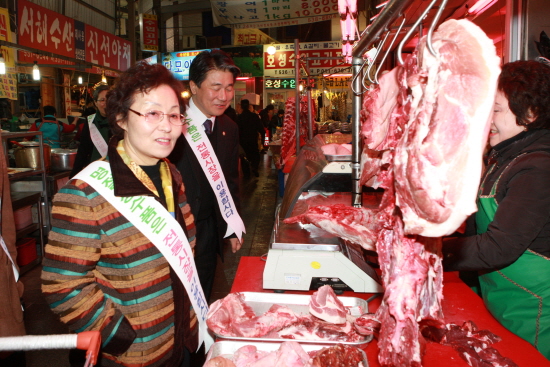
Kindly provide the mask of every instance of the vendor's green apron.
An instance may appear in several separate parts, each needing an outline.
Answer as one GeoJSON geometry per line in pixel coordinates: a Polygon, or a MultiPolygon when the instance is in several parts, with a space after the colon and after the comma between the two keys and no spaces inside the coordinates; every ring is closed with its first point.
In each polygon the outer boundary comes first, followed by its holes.
{"type": "MultiPolygon", "coordinates": [[[[527,249],[512,265],[502,269],[482,274],[479,278],[482,296],[487,307],[490,311],[506,328],[534,345],[546,358],[550,359],[550,260],[527,249]]],[[[477,230],[478,234],[486,232],[489,225],[493,220],[498,204],[494,198],[499,176],[487,197],[482,195],[484,182],[482,183],[478,200],[478,211],[476,215],[477,230]]]]}

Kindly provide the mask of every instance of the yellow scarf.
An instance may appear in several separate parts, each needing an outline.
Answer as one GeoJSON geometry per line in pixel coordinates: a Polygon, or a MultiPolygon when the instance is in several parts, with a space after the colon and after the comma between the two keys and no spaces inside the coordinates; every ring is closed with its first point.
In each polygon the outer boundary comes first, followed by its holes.
{"type": "MultiPolygon", "coordinates": [[[[123,145],[124,139],[119,141],[116,150],[125,163],[139,180],[141,182],[152,192],[158,197],[159,195],[157,190],[154,184],[148,175],[143,171],[139,165],[132,160],[126,153],[123,145]]],[[[171,174],[166,159],[162,159],[160,167],[160,174],[162,185],[166,200],[167,208],[170,213],[175,213],[175,207],[171,174]]]]}

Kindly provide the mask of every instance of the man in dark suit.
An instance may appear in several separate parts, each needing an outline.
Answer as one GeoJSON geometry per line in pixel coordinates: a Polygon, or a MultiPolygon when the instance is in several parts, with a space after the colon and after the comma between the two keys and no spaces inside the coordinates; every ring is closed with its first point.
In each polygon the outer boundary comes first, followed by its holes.
{"type": "MultiPolygon", "coordinates": [[[[239,134],[237,124],[224,114],[234,95],[234,83],[240,71],[227,54],[219,50],[201,52],[195,58],[189,68],[190,87],[192,94],[186,114],[192,116],[197,128],[205,131],[222,171],[237,212],[240,208],[238,174],[239,144],[239,134]]],[[[192,148],[192,140],[183,134],[178,140],[169,160],[175,164],[182,175],[189,204],[194,215],[197,232],[197,238],[195,250],[195,262],[206,299],[210,298],[213,285],[218,254],[223,258],[224,237],[228,240],[234,253],[241,248],[241,235],[240,230],[229,227],[225,219],[227,212],[223,213],[215,191],[205,173],[205,169],[199,162],[196,149],[192,148]]],[[[219,180],[214,185],[219,185],[219,180]]]]}

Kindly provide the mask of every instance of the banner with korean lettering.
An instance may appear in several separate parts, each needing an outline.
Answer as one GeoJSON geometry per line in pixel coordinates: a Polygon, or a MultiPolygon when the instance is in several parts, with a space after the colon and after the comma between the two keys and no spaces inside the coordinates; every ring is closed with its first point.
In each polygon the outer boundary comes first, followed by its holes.
{"type": "Polygon", "coordinates": [[[130,67],[131,57],[131,43],[128,41],[94,27],[86,24],[85,29],[86,61],[98,65],[119,70],[124,71],[130,67]]]}
{"type": "MultiPolygon", "coordinates": [[[[311,59],[308,64],[312,76],[325,74],[340,73],[350,73],[351,65],[344,62],[342,56],[341,41],[329,41],[327,42],[299,43],[300,53],[311,59]]],[[[286,78],[295,76],[295,58],[294,43],[286,44],[275,44],[276,53],[272,55],[267,54],[267,47],[270,45],[264,45],[264,76],[269,77],[284,77],[286,78]]]]}
{"type": "Polygon", "coordinates": [[[247,28],[249,29],[234,29],[234,38],[233,45],[245,46],[252,45],[261,45],[273,42],[277,42],[277,41],[265,33],[257,29],[253,29],[247,28]]]}
{"type": "Polygon", "coordinates": [[[73,19],[60,14],[25,0],[18,0],[18,43],[21,45],[73,58],[75,57],[74,34],[74,23],[73,19]]]}
{"type": "Polygon", "coordinates": [[[157,16],[153,14],[145,14],[140,14],[139,22],[140,22],[141,48],[141,50],[146,51],[158,51],[159,47],[158,24],[157,16]]]}
{"type": "Polygon", "coordinates": [[[210,0],[212,11],[215,26],[225,26],[235,28],[262,28],[279,27],[317,22],[339,17],[338,10],[338,0],[260,0],[256,1],[244,0],[223,0],[225,1],[210,0]]]}
{"type": "MultiPolygon", "coordinates": [[[[12,42],[12,33],[10,27],[10,19],[8,9],[0,8],[0,40],[12,42]]],[[[0,51],[4,58],[7,69],[15,67],[14,50],[5,46],[1,46],[0,51]]]]}

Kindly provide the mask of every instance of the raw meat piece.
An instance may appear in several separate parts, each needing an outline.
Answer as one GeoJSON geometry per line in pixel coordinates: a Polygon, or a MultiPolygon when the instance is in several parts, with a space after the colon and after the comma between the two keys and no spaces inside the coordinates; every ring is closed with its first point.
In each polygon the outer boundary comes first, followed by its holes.
{"type": "Polygon", "coordinates": [[[312,224],[326,231],[352,243],[357,244],[368,250],[374,250],[377,229],[374,218],[376,213],[372,210],[364,208],[357,208],[342,204],[337,204],[329,206],[321,206],[311,207],[303,214],[284,219],[284,223],[295,223],[300,222],[304,224],[312,224]]]}
{"type": "Polygon", "coordinates": [[[361,129],[361,134],[364,139],[365,144],[369,149],[382,150],[378,147],[386,140],[390,126],[391,115],[398,101],[397,96],[400,91],[400,87],[398,81],[398,67],[382,75],[379,80],[379,84],[368,92],[363,101],[363,109],[361,112],[366,117],[361,129]]]}
{"type": "Polygon", "coordinates": [[[375,314],[366,313],[356,318],[353,324],[357,332],[362,335],[373,335],[376,331],[380,329],[380,321],[376,319],[375,314]]]}
{"type": "Polygon", "coordinates": [[[434,320],[425,320],[420,323],[420,329],[423,336],[427,339],[441,344],[448,345],[455,349],[459,354],[470,366],[477,367],[518,367],[511,359],[502,356],[497,350],[489,345],[499,342],[501,338],[487,330],[478,330],[476,325],[471,321],[466,322],[461,326],[454,324],[444,324],[440,321],[434,320]]]}
{"type": "MultiPolygon", "coordinates": [[[[281,164],[284,165],[292,155],[296,154],[296,100],[293,96],[287,99],[285,106],[285,114],[283,122],[282,133],[281,164]]],[[[300,111],[300,124],[299,128],[300,132],[300,146],[304,145],[308,135],[308,112],[307,114],[308,109],[307,96],[303,96],[298,107],[300,111]]],[[[311,103],[313,107],[311,114],[313,120],[315,117],[315,102],[312,98],[311,103]]]]}
{"type": "Polygon", "coordinates": [[[268,311],[264,314],[238,323],[233,322],[233,328],[234,334],[232,335],[243,337],[260,337],[265,335],[274,330],[278,330],[294,323],[298,321],[299,319],[292,310],[285,306],[276,305],[272,305],[268,311]]]}
{"type": "Polygon", "coordinates": [[[347,312],[342,302],[338,299],[331,286],[327,285],[324,285],[315,292],[312,295],[309,305],[309,312],[313,315],[325,321],[336,324],[341,324],[346,322],[346,318],[347,312]]]}
{"type": "Polygon", "coordinates": [[[413,94],[409,121],[395,152],[394,163],[397,204],[402,212],[406,234],[418,234],[429,237],[437,237],[453,233],[476,208],[475,200],[482,169],[482,152],[486,144],[500,63],[493,43],[480,28],[466,19],[445,21],[433,35],[433,46],[440,56],[434,57],[428,50],[423,39],[419,45],[419,72],[416,78],[409,78],[408,82],[413,94]]]}
{"type": "Polygon", "coordinates": [[[323,153],[325,154],[332,155],[349,155],[352,153],[351,150],[351,145],[347,144],[342,144],[330,143],[332,144],[327,144],[322,146],[321,148],[323,153]]]}
{"type": "Polygon", "coordinates": [[[363,355],[359,349],[355,347],[341,344],[337,344],[333,346],[324,348],[316,352],[314,357],[306,364],[306,367],[315,367],[338,366],[348,366],[352,367],[360,366],[364,358],[363,355]]]}
{"type": "Polygon", "coordinates": [[[217,356],[217,357],[211,359],[206,362],[203,366],[204,367],[236,367],[236,366],[231,360],[221,356],[217,356]]]}
{"type": "Polygon", "coordinates": [[[211,306],[207,315],[207,326],[214,332],[220,335],[233,335],[233,324],[248,320],[256,316],[252,308],[245,303],[242,294],[238,293],[231,293],[222,299],[215,301],[211,306]]]}
{"type": "Polygon", "coordinates": [[[292,310],[287,307],[277,305],[273,305],[264,315],[257,316],[252,309],[244,301],[242,294],[238,293],[230,293],[228,296],[215,302],[210,309],[207,315],[207,326],[215,333],[219,335],[229,336],[250,337],[260,337],[265,335],[274,330],[278,330],[299,320],[292,310]]]}
{"type": "Polygon", "coordinates": [[[350,322],[346,321],[345,324],[341,324],[339,325],[325,322],[310,316],[305,316],[298,322],[290,326],[283,329],[278,332],[279,337],[286,339],[300,339],[324,341],[356,342],[364,340],[365,338],[357,333],[350,322]]]}
{"type": "Polygon", "coordinates": [[[247,345],[240,348],[236,351],[233,356],[233,362],[238,366],[248,366],[256,361],[265,357],[270,353],[270,352],[257,350],[256,346],[251,345],[247,345]]]}
{"type": "Polygon", "coordinates": [[[282,343],[278,350],[271,352],[258,351],[255,346],[245,346],[237,350],[234,355],[233,361],[237,367],[303,367],[310,358],[309,356],[297,342],[291,341],[287,341],[282,343]],[[244,347],[245,351],[241,351],[244,347]]]}

